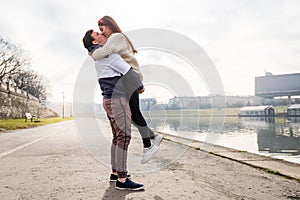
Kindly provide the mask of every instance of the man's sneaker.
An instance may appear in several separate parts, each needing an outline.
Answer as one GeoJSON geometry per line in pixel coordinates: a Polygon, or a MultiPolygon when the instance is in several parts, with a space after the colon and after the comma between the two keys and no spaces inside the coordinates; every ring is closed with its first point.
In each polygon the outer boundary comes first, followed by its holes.
{"type": "Polygon", "coordinates": [[[142,184],[136,183],[127,178],[126,177],[126,181],[123,183],[117,180],[116,185],[116,189],[121,190],[131,190],[136,191],[144,189],[144,185],[142,184]]]}
{"type": "MultiPolygon", "coordinates": [[[[116,182],[118,178],[118,176],[114,174],[111,174],[110,177],[110,182],[116,182]]],[[[129,174],[127,174],[127,178],[129,178],[130,180],[131,176],[130,174],[129,174]]]]}
{"type": "Polygon", "coordinates": [[[153,140],[153,144],[157,145],[158,146],[159,146],[163,138],[163,136],[158,134],[156,134],[153,140]]]}
{"type": "Polygon", "coordinates": [[[144,148],[143,157],[141,161],[141,164],[144,164],[150,160],[159,149],[160,148],[156,145],[152,144],[149,148],[144,148]]]}

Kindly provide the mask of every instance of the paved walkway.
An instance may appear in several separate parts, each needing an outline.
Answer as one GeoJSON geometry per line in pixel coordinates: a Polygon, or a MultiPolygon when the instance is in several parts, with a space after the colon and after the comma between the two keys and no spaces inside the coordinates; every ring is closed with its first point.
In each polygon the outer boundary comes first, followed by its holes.
{"type": "Polygon", "coordinates": [[[205,143],[199,141],[195,141],[188,139],[161,133],[163,134],[165,139],[199,150],[201,150],[210,154],[218,156],[242,163],[265,171],[271,173],[286,177],[287,178],[296,180],[300,182],[300,164],[290,162],[279,159],[273,158],[266,156],[251,153],[244,151],[237,150],[217,145],[209,145],[205,143]]]}
{"type": "MultiPolygon", "coordinates": [[[[168,199],[270,199],[300,199],[299,165],[295,165],[290,163],[269,159],[254,155],[225,148],[215,147],[211,154],[197,149],[203,144],[166,135],[159,151],[153,160],[144,165],[139,164],[142,150],[142,146],[139,134],[133,130],[133,137],[129,151],[129,169],[134,181],[145,183],[145,190],[138,192],[117,191],[108,180],[110,170],[107,160],[108,154],[101,151],[97,160],[80,142],[74,121],[69,121],[41,127],[0,134],[0,194],[1,200],[20,199],[102,199],[153,199],[157,200],[168,199]],[[281,176],[266,172],[265,167],[286,176],[281,176]],[[293,177],[293,179],[286,178],[293,177]]],[[[109,128],[106,122],[99,120],[100,126],[109,137],[109,128]]],[[[103,141],[99,141],[99,146],[103,146],[103,141]]]]}

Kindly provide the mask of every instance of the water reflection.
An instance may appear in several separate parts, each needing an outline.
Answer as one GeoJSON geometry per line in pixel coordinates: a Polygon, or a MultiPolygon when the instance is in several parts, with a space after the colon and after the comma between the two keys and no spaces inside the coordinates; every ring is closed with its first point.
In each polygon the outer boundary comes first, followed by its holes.
{"type": "MultiPolygon", "coordinates": [[[[296,156],[296,162],[300,163],[300,117],[288,118],[279,118],[275,117],[267,118],[263,117],[259,118],[250,117],[246,118],[232,117],[226,117],[223,129],[221,144],[217,143],[220,145],[256,153],[260,153],[270,155],[275,157],[279,156],[284,159],[288,156],[290,161],[294,162],[294,160],[290,160],[291,157],[296,156]]],[[[209,117],[169,117],[163,120],[157,116],[152,118],[148,118],[149,125],[158,131],[173,133],[183,136],[189,136],[193,132],[193,138],[201,138],[201,134],[207,133],[211,122],[209,117]]]]}
{"type": "Polygon", "coordinates": [[[281,118],[276,118],[273,117],[269,118],[241,118],[242,123],[249,123],[249,121],[253,122],[251,124],[257,132],[257,139],[258,149],[260,152],[277,153],[291,155],[300,155],[300,124],[290,123],[292,119],[292,121],[296,121],[296,118],[291,119],[281,118]]]}

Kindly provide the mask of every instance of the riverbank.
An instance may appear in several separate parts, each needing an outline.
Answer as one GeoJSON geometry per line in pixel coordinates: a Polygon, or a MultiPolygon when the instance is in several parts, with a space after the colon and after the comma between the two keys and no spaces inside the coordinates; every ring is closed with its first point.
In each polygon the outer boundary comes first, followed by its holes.
{"type": "MultiPolygon", "coordinates": [[[[195,109],[175,110],[159,110],[143,111],[143,114],[147,116],[156,117],[163,117],[161,116],[168,117],[187,117],[208,116],[225,116],[223,117],[230,116],[239,116],[239,112],[242,107],[237,107],[239,108],[223,108],[199,109],[195,109]]],[[[282,117],[286,116],[286,111],[287,107],[285,106],[274,106],[275,115],[278,116],[282,117]]]]}
{"type": "MultiPolygon", "coordinates": [[[[104,157],[97,159],[81,143],[74,121],[66,121],[45,126],[8,132],[0,135],[1,149],[0,164],[0,198],[7,200],[22,199],[26,200],[55,199],[83,199],[92,200],[100,199],[105,200],[118,199],[122,200],[129,199],[152,199],[156,200],[169,199],[200,199],[211,200],[220,199],[224,200],[241,199],[250,200],[254,199],[259,200],[271,199],[275,200],[300,199],[300,185],[298,181],[274,174],[249,165],[199,150],[198,146],[192,147],[186,146],[187,141],[177,141],[181,138],[172,138],[166,134],[159,151],[154,158],[144,165],[139,164],[142,154],[142,145],[139,133],[134,129],[132,133],[132,138],[129,149],[129,171],[133,180],[145,184],[145,190],[139,192],[119,191],[115,189],[115,184],[109,182],[110,168],[104,157]],[[140,167],[141,171],[134,170],[134,162],[140,167]],[[175,155],[177,159],[169,159],[175,155]],[[153,168],[157,170],[148,170],[153,168]]],[[[110,128],[107,120],[100,120],[101,129],[109,136],[111,136],[110,128]]],[[[106,142],[111,140],[101,140],[96,142],[100,147],[106,142]]],[[[109,149],[101,152],[101,156],[109,156],[109,149]]],[[[88,131],[82,134],[90,134],[88,131]]]]}
{"type": "MultiPolygon", "coordinates": [[[[203,116],[204,112],[208,113],[208,111],[200,110],[184,110],[180,111],[152,111],[145,115],[148,122],[149,126],[155,130],[162,132],[189,138],[200,141],[207,142],[207,138],[212,137],[216,137],[211,143],[256,154],[265,155],[274,158],[278,158],[300,164],[300,118],[292,118],[276,117],[272,118],[256,117],[221,116],[203,116]],[[217,136],[213,133],[219,133],[217,136]]],[[[230,113],[237,113],[237,109],[231,109],[230,113]]]]}
{"type": "Polygon", "coordinates": [[[267,172],[285,177],[289,179],[293,179],[300,182],[300,164],[290,162],[279,159],[269,157],[257,154],[255,154],[230,148],[217,145],[208,144],[204,142],[192,140],[190,139],[172,135],[164,133],[159,133],[164,135],[164,139],[183,145],[187,146],[191,148],[224,158],[244,164],[248,165],[255,168],[261,169],[267,172]]]}

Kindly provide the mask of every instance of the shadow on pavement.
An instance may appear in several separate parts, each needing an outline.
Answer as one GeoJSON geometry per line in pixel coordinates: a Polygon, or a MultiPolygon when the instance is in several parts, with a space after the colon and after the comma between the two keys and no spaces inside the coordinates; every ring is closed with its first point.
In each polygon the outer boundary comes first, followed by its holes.
{"type": "Polygon", "coordinates": [[[154,195],[154,200],[164,200],[164,199],[156,195],[155,197],[154,195]]]}
{"type": "Polygon", "coordinates": [[[102,200],[109,200],[113,199],[124,200],[126,199],[126,195],[132,193],[136,193],[143,192],[146,190],[136,191],[121,191],[116,189],[115,186],[115,182],[110,182],[110,185],[106,190],[102,198],[102,200]]]}

